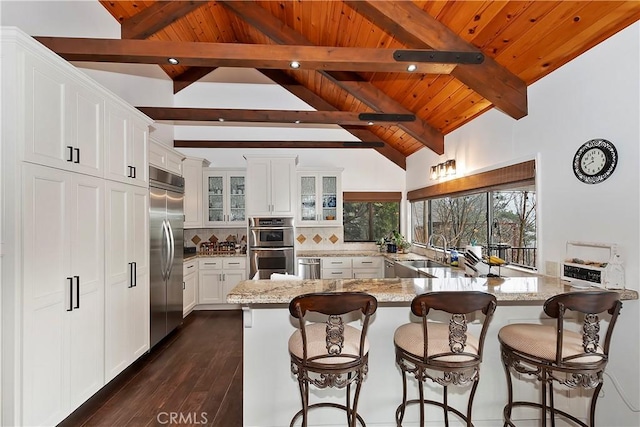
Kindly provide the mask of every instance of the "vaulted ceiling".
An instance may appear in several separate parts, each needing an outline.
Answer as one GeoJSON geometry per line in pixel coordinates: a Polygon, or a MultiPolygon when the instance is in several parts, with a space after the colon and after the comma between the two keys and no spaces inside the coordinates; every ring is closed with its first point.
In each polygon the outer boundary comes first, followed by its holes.
{"type": "MultiPolygon", "coordinates": [[[[403,168],[406,157],[425,147],[442,154],[445,135],[486,111],[495,107],[516,120],[527,115],[527,86],[629,25],[640,19],[640,1],[385,1],[363,0],[326,1],[288,0],[266,1],[101,1],[102,4],[122,26],[121,41],[85,39],[74,45],[74,40],[42,37],[41,41],[69,60],[158,63],[174,82],[175,93],[220,66],[254,67],[316,109],[319,113],[239,110],[146,110],[153,119],[198,120],[226,117],[230,120],[283,122],[291,120],[338,124],[403,168]],[[359,113],[381,113],[400,116],[374,116],[373,126],[359,113]],[[175,57],[181,62],[177,65],[167,64],[167,57],[175,57]],[[300,61],[300,69],[290,69],[290,60],[300,61]],[[417,71],[408,72],[405,67],[411,63],[417,64],[417,71]]],[[[221,146],[215,141],[182,142],[183,146],[221,146]]],[[[251,146],[276,147],[278,143],[253,141],[251,146]]],[[[315,144],[299,141],[301,147],[315,144]]]]}

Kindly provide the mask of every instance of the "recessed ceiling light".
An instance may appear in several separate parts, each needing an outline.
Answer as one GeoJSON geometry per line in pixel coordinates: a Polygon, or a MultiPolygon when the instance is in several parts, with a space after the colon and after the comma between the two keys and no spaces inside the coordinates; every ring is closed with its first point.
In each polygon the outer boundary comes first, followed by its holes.
{"type": "Polygon", "coordinates": [[[172,58],[168,58],[168,62],[172,65],[177,65],[179,64],[179,60],[175,58],[171,57],[172,58]]]}
{"type": "Polygon", "coordinates": [[[217,119],[220,121],[218,122],[224,122],[225,120],[225,119],[221,117],[217,119]]]}
{"type": "Polygon", "coordinates": [[[411,64],[407,66],[407,70],[408,72],[412,72],[416,70],[417,70],[417,65],[415,64],[411,64]]]}
{"type": "Polygon", "coordinates": [[[300,68],[300,63],[297,61],[293,61],[290,63],[290,67],[293,69],[297,69],[300,68]]]}
{"type": "Polygon", "coordinates": [[[296,121],[293,123],[298,124],[300,123],[300,120],[294,120],[296,121]]]}
{"type": "Polygon", "coordinates": [[[369,121],[368,124],[370,126],[374,124],[374,122],[373,121],[369,121]]]}

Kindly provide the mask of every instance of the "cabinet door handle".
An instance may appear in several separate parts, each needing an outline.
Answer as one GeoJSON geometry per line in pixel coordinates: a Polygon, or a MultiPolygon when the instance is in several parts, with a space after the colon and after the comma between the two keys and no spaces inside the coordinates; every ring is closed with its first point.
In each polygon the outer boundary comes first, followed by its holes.
{"type": "Polygon", "coordinates": [[[129,283],[128,288],[132,288],[133,286],[133,263],[129,262],[131,263],[128,263],[129,267],[129,283]]]}
{"type": "Polygon", "coordinates": [[[72,311],[73,309],[73,278],[71,277],[67,277],[67,279],[69,282],[69,297],[70,295],[69,302],[69,308],[65,311],[72,311]]]}
{"type": "Polygon", "coordinates": [[[80,163],[80,149],[78,148],[74,148],[74,150],[77,156],[76,157],[76,161],[75,159],[74,163],[80,163]]]}
{"type": "Polygon", "coordinates": [[[183,290],[187,289],[186,288],[186,285],[184,281],[183,282],[183,290]]]}
{"type": "Polygon", "coordinates": [[[127,177],[132,178],[132,168],[131,166],[127,166],[128,170],[128,173],[127,177]]]}
{"type": "Polygon", "coordinates": [[[67,146],[67,148],[69,151],[69,158],[66,160],[69,162],[73,162],[73,147],[71,146],[67,146]]]}
{"type": "Polygon", "coordinates": [[[132,178],[136,178],[136,167],[134,167],[136,166],[132,167],[133,173],[132,178]]]}
{"type": "Polygon", "coordinates": [[[132,262],[133,266],[133,286],[136,287],[137,287],[137,262],[132,262]]]}
{"type": "Polygon", "coordinates": [[[79,309],[80,307],[80,283],[79,276],[73,276],[76,280],[76,305],[72,308],[79,309]]]}

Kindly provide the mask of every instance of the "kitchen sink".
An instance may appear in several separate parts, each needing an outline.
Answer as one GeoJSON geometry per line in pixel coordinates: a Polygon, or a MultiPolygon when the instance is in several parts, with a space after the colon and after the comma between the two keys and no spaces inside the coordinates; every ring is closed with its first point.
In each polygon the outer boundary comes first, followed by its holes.
{"type": "Polygon", "coordinates": [[[406,266],[417,268],[449,268],[449,266],[429,259],[423,260],[398,261],[396,263],[400,263],[406,266]]]}
{"type": "Polygon", "coordinates": [[[425,260],[397,261],[395,263],[395,276],[401,278],[417,278],[421,277],[418,269],[423,268],[436,268],[449,269],[449,266],[432,260],[425,259],[425,260]]]}

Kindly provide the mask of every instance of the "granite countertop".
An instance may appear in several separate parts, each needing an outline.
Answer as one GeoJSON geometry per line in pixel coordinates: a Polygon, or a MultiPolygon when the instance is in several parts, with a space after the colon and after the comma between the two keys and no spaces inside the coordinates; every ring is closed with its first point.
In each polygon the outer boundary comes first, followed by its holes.
{"type": "Polygon", "coordinates": [[[183,255],[183,261],[188,261],[199,258],[225,257],[243,257],[243,258],[247,256],[247,254],[237,253],[231,253],[227,254],[223,253],[213,254],[191,253],[188,253],[183,255]]]}
{"type": "MultiPolygon", "coordinates": [[[[380,303],[408,303],[418,294],[434,291],[452,291],[475,290],[487,292],[496,296],[499,302],[542,302],[551,297],[564,292],[597,290],[596,288],[582,289],[573,289],[568,282],[552,277],[537,276],[539,277],[511,277],[483,278],[457,277],[425,279],[353,279],[331,280],[249,280],[241,282],[227,295],[227,303],[251,305],[272,304],[288,304],[293,297],[301,294],[319,292],[361,291],[374,295],[380,303]]],[[[633,290],[620,290],[622,300],[638,300],[638,292],[633,290]]]]}
{"type": "Polygon", "coordinates": [[[393,261],[419,260],[429,259],[425,256],[413,253],[401,254],[403,253],[391,253],[367,250],[339,250],[335,251],[329,250],[323,251],[297,251],[295,255],[298,257],[306,257],[310,258],[317,257],[359,257],[380,256],[393,261]]]}

